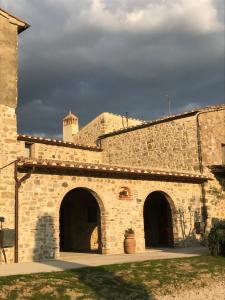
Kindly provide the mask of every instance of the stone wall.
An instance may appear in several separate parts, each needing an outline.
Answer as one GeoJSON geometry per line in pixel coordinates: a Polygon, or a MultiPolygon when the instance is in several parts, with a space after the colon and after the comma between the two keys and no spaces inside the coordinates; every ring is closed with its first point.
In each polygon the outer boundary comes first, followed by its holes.
{"type": "Polygon", "coordinates": [[[208,174],[213,180],[208,181],[205,185],[206,201],[208,217],[208,222],[207,227],[209,231],[211,226],[214,219],[225,220],[225,180],[224,176],[220,175],[213,175],[209,170],[208,166],[215,165],[222,165],[223,161],[222,144],[225,144],[225,108],[221,109],[221,108],[217,111],[205,112],[199,114],[200,135],[201,145],[201,149],[203,168],[204,173],[208,174]]]}
{"type": "Polygon", "coordinates": [[[202,155],[203,165],[206,167],[212,165],[222,164],[223,155],[222,152],[222,144],[225,144],[225,106],[224,109],[219,109],[221,110],[215,111],[207,112],[199,114],[200,132],[200,136],[202,147],[202,155]]]}
{"type": "MultiPolygon", "coordinates": [[[[21,187],[19,192],[20,206],[19,213],[20,217],[19,226],[19,253],[20,261],[40,260],[55,257],[59,257],[59,212],[61,203],[65,195],[71,190],[78,187],[82,187],[92,192],[99,204],[101,211],[103,253],[111,254],[124,252],[123,246],[124,234],[125,230],[131,227],[135,230],[137,245],[137,252],[143,252],[145,248],[144,241],[143,208],[145,200],[149,194],[154,191],[162,191],[169,196],[176,209],[181,208],[185,216],[186,224],[186,232],[188,235],[189,227],[189,212],[188,207],[199,210],[201,205],[200,203],[201,191],[199,184],[149,181],[91,177],[87,174],[83,177],[61,175],[41,174],[33,174],[21,187]],[[128,187],[131,193],[129,200],[119,199],[119,193],[122,187],[128,187]]],[[[179,217],[174,215],[174,229],[176,241],[183,239],[179,217]]]]}
{"type": "Polygon", "coordinates": [[[156,124],[143,128],[107,137],[102,139],[101,142],[103,150],[103,162],[111,164],[159,169],[196,171],[199,168],[198,159],[196,133],[196,121],[195,116],[192,116],[156,124]]]}
{"type": "Polygon", "coordinates": [[[17,26],[10,23],[8,19],[0,15],[0,103],[12,107],[16,108],[17,94],[17,26]]]}
{"type": "Polygon", "coordinates": [[[206,200],[207,212],[208,216],[207,223],[207,231],[209,231],[215,219],[221,220],[225,220],[225,177],[217,176],[215,176],[212,174],[210,175],[213,180],[210,180],[205,186],[206,200]]]}
{"type": "MultiPolygon", "coordinates": [[[[17,26],[10,23],[7,18],[6,18],[0,14],[0,216],[5,217],[5,221],[2,227],[14,229],[14,214],[15,192],[14,169],[14,164],[10,164],[17,159],[16,142],[16,119],[15,110],[17,99],[17,26]]],[[[8,248],[6,252],[7,257],[10,262],[13,260],[13,248],[8,248]]],[[[0,260],[2,260],[2,253],[0,253],[0,260]]]]}
{"type": "Polygon", "coordinates": [[[106,112],[105,112],[97,116],[97,117],[82,128],[80,130],[77,134],[73,136],[74,140],[74,143],[77,143],[89,145],[96,145],[96,142],[99,136],[105,133],[114,131],[129,126],[134,126],[142,123],[143,121],[131,118],[130,119],[129,117],[127,122],[126,117],[106,112]]]}
{"type": "MultiPolygon", "coordinates": [[[[32,158],[43,159],[47,159],[67,161],[77,162],[94,163],[101,163],[102,159],[102,152],[97,150],[90,150],[68,147],[38,143],[33,143],[31,146],[31,156],[32,158]]],[[[28,154],[25,150],[25,142],[21,141],[18,141],[19,156],[25,156],[28,154]]]]}
{"type": "MultiPolygon", "coordinates": [[[[13,161],[17,160],[17,153],[15,145],[16,143],[16,122],[15,109],[0,104],[0,169],[1,167],[0,174],[0,216],[5,217],[5,222],[3,223],[3,227],[13,229],[14,227],[14,214],[15,192],[14,169],[13,161]]],[[[10,249],[6,249],[8,260],[12,262],[13,256],[13,248],[8,248],[10,249]]],[[[0,252],[0,261],[2,258],[0,252]]]]}

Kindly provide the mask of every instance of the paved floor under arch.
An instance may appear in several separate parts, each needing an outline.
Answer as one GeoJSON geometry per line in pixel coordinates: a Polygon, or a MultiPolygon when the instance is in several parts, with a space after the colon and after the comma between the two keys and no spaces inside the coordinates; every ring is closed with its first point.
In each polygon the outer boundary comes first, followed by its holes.
{"type": "Polygon", "coordinates": [[[130,254],[100,255],[102,254],[83,253],[65,252],[61,253],[60,258],[54,260],[50,260],[41,262],[34,262],[26,263],[10,264],[0,265],[0,276],[5,276],[34,273],[45,272],[60,271],[68,269],[73,269],[85,267],[106,265],[113,264],[118,264],[130,262],[134,262],[150,260],[176,258],[181,257],[185,257],[198,256],[208,252],[207,248],[203,247],[190,247],[186,248],[168,248],[146,249],[146,251],[142,253],[130,254]]]}

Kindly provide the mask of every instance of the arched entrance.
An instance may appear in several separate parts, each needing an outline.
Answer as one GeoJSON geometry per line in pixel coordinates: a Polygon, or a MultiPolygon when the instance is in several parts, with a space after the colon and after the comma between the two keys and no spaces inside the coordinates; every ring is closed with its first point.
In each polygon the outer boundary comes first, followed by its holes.
{"type": "Polygon", "coordinates": [[[151,193],[147,198],[144,205],[144,222],[145,240],[145,244],[146,248],[153,247],[173,247],[174,245],[173,227],[172,214],[170,204],[168,200],[168,196],[161,192],[156,191],[151,193]]]}
{"type": "Polygon", "coordinates": [[[60,211],[60,251],[65,252],[95,252],[102,253],[101,232],[101,214],[99,205],[93,193],[89,190],[84,188],[75,188],[66,194],[61,204],[60,211]]]}

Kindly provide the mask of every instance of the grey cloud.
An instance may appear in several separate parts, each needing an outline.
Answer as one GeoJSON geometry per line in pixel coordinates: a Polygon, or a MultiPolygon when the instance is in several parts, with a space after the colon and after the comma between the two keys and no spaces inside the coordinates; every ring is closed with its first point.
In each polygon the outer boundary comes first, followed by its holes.
{"type": "MultiPolygon", "coordinates": [[[[181,20],[171,27],[165,26],[144,28],[140,27],[138,31],[121,26],[121,30],[109,29],[110,24],[91,24],[86,15],[91,4],[91,0],[81,1],[57,0],[29,1],[21,0],[17,2],[9,0],[7,8],[13,13],[31,23],[32,27],[21,35],[20,40],[19,105],[18,109],[19,125],[19,130],[23,132],[38,133],[44,133],[48,135],[59,135],[61,131],[61,120],[70,108],[80,117],[82,125],[103,111],[111,111],[117,113],[124,113],[128,111],[131,116],[147,119],[158,117],[168,112],[165,94],[169,94],[173,100],[172,106],[174,112],[178,112],[189,107],[209,105],[224,102],[224,31],[220,28],[211,30],[201,26],[195,30],[191,29],[191,21],[181,20]]],[[[165,3],[165,1],[136,1],[130,0],[118,1],[106,0],[105,9],[112,13],[119,11],[129,13],[138,9],[145,9],[149,4],[156,5],[165,3]]],[[[213,7],[221,11],[222,1],[216,0],[213,7]]],[[[222,12],[218,16],[221,23],[222,12]]],[[[203,10],[198,14],[204,14],[203,10]]]]}

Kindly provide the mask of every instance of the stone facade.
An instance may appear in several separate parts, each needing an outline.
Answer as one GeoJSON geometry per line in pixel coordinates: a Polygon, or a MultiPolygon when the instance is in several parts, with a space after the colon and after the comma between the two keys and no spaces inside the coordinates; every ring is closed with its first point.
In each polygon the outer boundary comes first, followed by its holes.
{"type": "Polygon", "coordinates": [[[56,145],[50,145],[42,143],[31,143],[30,146],[29,152],[26,151],[26,142],[22,141],[17,141],[18,152],[18,156],[24,157],[25,156],[29,156],[35,159],[48,159],[68,161],[72,161],[96,163],[102,163],[102,152],[98,149],[87,149],[68,147],[56,145]]]}
{"type": "MultiPolygon", "coordinates": [[[[59,249],[59,212],[61,203],[65,195],[73,189],[83,187],[97,194],[97,199],[101,212],[101,224],[103,248],[102,252],[108,254],[124,253],[123,246],[124,234],[126,229],[132,227],[135,231],[137,246],[137,252],[143,252],[145,249],[144,240],[143,217],[143,209],[144,203],[148,195],[154,191],[162,191],[170,196],[176,208],[182,208],[188,220],[189,214],[188,206],[192,205],[192,210],[201,209],[201,192],[199,184],[189,184],[173,182],[161,182],[103,178],[74,176],[45,174],[34,174],[21,186],[20,193],[20,215],[19,238],[20,260],[25,261],[46,259],[60,256],[59,249]],[[119,192],[121,186],[126,186],[130,188],[132,195],[129,200],[119,200],[119,192]],[[41,243],[41,237],[45,234],[44,231],[47,231],[46,243],[41,243]],[[48,228],[40,225],[45,221],[49,223],[48,228]]],[[[178,242],[183,239],[182,230],[178,219],[174,220],[174,231],[177,235],[176,238],[178,242]]],[[[186,233],[188,233],[189,228],[186,228],[186,233]]]]}
{"type": "Polygon", "coordinates": [[[9,22],[8,18],[4,17],[0,14],[0,55],[1,59],[0,64],[0,104],[6,104],[11,107],[16,107],[17,95],[17,26],[9,22]]]}
{"type": "Polygon", "coordinates": [[[139,125],[139,124],[143,123],[143,121],[131,118],[127,118],[124,116],[112,114],[113,113],[104,112],[98,116],[93,120],[82,128],[81,129],[77,134],[73,135],[73,142],[75,143],[79,143],[87,145],[96,145],[99,136],[104,134],[110,132],[131,126],[139,125]]]}
{"type": "MultiPolygon", "coordinates": [[[[17,34],[25,24],[21,21],[9,15],[5,12],[0,10],[0,169],[0,211],[2,216],[6,216],[5,226],[13,228],[14,226],[14,210],[15,192],[14,169],[12,162],[17,159],[17,148],[16,150],[17,134],[16,117],[15,110],[17,102],[17,34]]],[[[12,257],[12,253],[11,249],[8,249],[8,255],[11,260],[12,257]]]]}
{"type": "MultiPolygon", "coordinates": [[[[14,169],[13,162],[17,159],[16,138],[17,137],[16,130],[16,122],[15,109],[11,107],[4,105],[0,105],[0,166],[1,170],[0,171],[0,216],[6,217],[5,218],[4,226],[10,228],[14,228],[14,214],[15,192],[14,169]]],[[[12,261],[13,253],[12,249],[6,249],[7,257],[12,261]]]]}
{"type": "Polygon", "coordinates": [[[101,143],[104,150],[103,155],[103,161],[110,164],[125,165],[132,165],[138,167],[145,167],[157,169],[157,168],[162,169],[195,171],[198,170],[198,160],[196,134],[196,124],[195,117],[192,116],[159,123],[149,125],[151,126],[137,128],[129,131],[121,132],[123,133],[104,137],[101,139],[101,143]]]}
{"type": "MultiPolygon", "coordinates": [[[[60,141],[17,134],[15,109],[17,101],[17,32],[26,28],[27,24],[0,10],[0,53],[5,59],[0,61],[0,216],[6,218],[2,226],[17,230],[19,239],[15,239],[15,247],[6,249],[7,262],[20,261],[38,261],[60,257],[60,251],[88,251],[97,250],[105,254],[124,253],[124,235],[127,228],[135,230],[136,252],[144,252],[147,244],[146,236],[150,227],[157,233],[154,237],[159,245],[176,246],[197,243],[204,238],[215,219],[225,219],[225,189],[223,151],[225,140],[225,105],[210,107],[150,122],[145,122],[108,113],[103,113],[79,130],[78,122],[64,122],[64,126],[75,126],[64,130],[64,140],[60,141]],[[153,223],[148,214],[154,200],[158,209],[150,214],[157,216],[153,223]],[[147,200],[150,204],[146,209],[147,200]]],[[[151,236],[148,236],[148,241],[151,247],[151,236]]],[[[3,263],[4,259],[1,251],[0,258],[3,263]]]]}

